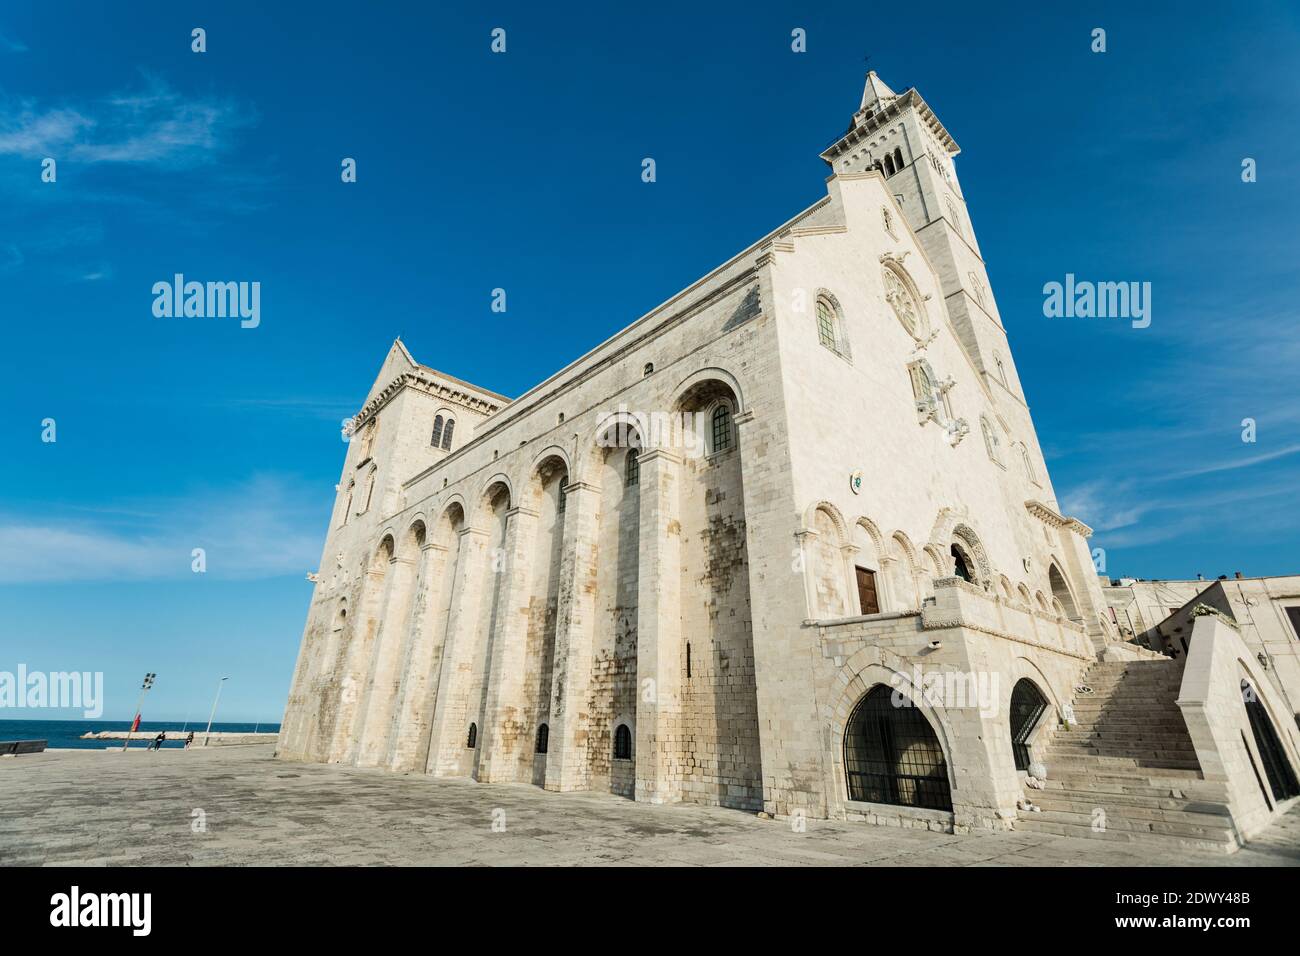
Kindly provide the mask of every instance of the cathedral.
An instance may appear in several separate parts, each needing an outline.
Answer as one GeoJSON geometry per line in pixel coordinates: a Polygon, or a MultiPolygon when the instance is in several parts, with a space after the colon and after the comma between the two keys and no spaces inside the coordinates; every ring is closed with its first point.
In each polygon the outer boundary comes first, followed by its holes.
{"type": "Polygon", "coordinates": [[[957,142],[915,88],[897,94],[872,71],[847,129],[821,155],[829,170],[824,197],[520,397],[511,399],[423,365],[397,340],[354,420],[278,745],[279,758],[613,794],[640,802],[708,804],[781,818],[837,818],[947,832],[1018,827],[1111,839],[1171,840],[1233,850],[1297,799],[1296,687],[1286,687],[1256,656],[1230,614],[1202,605],[1187,609],[1185,653],[1172,657],[1120,627],[1094,568],[1087,525],[1060,510],[956,172],[957,142]]]}

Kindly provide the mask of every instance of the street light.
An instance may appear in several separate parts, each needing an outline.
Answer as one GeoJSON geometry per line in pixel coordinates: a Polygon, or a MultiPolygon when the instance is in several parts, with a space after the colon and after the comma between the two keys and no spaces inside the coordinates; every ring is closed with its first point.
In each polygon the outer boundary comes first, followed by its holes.
{"type": "Polygon", "coordinates": [[[151,672],[145,675],[135,710],[135,715],[130,729],[122,750],[124,752],[128,747],[134,731],[138,726],[140,721],[142,701],[145,694],[153,685],[156,675],[155,673],[151,672]]]}
{"type": "Polygon", "coordinates": [[[222,677],[219,681],[213,706],[205,733],[204,747],[209,743],[211,727],[216,711],[222,687],[224,683],[230,677],[222,677]]]}

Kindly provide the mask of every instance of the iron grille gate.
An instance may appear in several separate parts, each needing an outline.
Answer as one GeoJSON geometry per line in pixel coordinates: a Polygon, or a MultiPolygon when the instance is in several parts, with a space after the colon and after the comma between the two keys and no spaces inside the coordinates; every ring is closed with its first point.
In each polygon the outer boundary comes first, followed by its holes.
{"type": "Polygon", "coordinates": [[[879,684],[858,703],[848,721],[845,738],[845,766],[849,796],[853,800],[952,811],[951,795],[944,755],[932,728],[918,708],[904,696],[902,706],[893,705],[891,688],[879,684]]]}
{"type": "Polygon", "coordinates": [[[1015,766],[1017,770],[1028,770],[1030,759],[1028,740],[1047,706],[1047,700],[1032,681],[1022,678],[1013,688],[1010,705],[1010,729],[1012,738],[1015,766]]]}
{"type": "Polygon", "coordinates": [[[1300,794],[1300,786],[1270,719],[1254,688],[1248,682],[1242,681],[1242,693],[1247,713],[1254,737],[1264,765],[1264,770],[1275,799],[1281,801],[1300,794]]]}

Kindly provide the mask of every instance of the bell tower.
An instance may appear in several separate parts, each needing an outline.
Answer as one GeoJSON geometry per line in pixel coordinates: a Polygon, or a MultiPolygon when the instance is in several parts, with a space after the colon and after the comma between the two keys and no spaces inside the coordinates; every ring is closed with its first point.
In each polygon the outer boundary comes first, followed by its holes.
{"type": "Polygon", "coordinates": [[[1018,398],[1021,394],[1003,328],[953,161],[960,150],[955,141],[914,87],[898,95],[873,70],[867,74],[860,107],[853,116],[848,130],[821,155],[836,173],[879,170],[941,278],[946,309],[962,343],[977,368],[989,379],[990,388],[1000,387],[1018,398]]]}
{"type": "Polygon", "coordinates": [[[1028,445],[1039,480],[1046,486],[1046,472],[1008,343],[955,167],[959,146],[915,88],[897,94],[872,70],[866,76],[861,103],[845,132],[820,155],[836,174],[879,171],[941,280],[945,310],[958,337],[983,379],[1005,423],[1014,434],[1034,436],[1028,445]]]}

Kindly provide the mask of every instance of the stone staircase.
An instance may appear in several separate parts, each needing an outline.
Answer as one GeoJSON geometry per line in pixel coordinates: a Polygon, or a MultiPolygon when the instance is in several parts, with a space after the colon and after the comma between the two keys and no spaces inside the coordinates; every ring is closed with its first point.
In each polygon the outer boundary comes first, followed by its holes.
{"type": "Polygon", "coordinates": [[[1025,796],[1042,812],[1020,811],[1015,828],[1021,830],[1120,842],[1177,843],[1184,846],[1230,852],[1240,846],[1221,785],[1204,781],[1181,712],[1175,703],[1182,677],[1182,662],[1162,659],[1095,663],[1081,683],[1086,689],[1074,695],[1075,726],[1056,729],[1043,759],[1048,774],[1045,790],[1025,788],[1025,796]]]}

